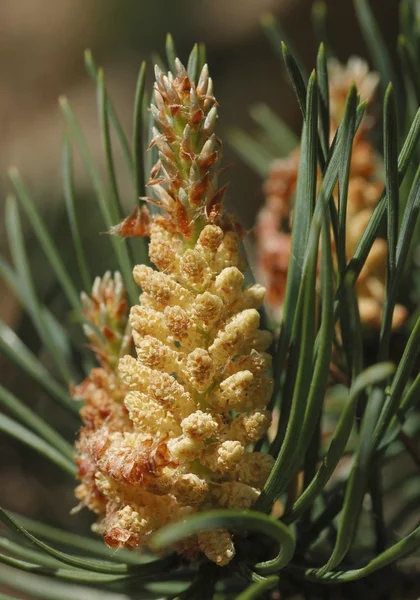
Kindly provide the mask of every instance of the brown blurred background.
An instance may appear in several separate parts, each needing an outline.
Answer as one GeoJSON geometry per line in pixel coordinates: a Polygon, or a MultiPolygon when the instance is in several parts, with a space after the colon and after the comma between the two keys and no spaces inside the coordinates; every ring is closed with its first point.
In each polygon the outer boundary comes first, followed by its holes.
{"type": "MultiPolygon", "coordinates": [[[[220,107],[220,135],[227,126],[252,127],[247,108],[258,101],[265,101],[298,132],[300,122],[298,107],[288,86],[281,62],[274,54],[259,25],[259,16],[266,11],[274,12],[293,41],[308,68],[315,65],[316,43],[311,24],[311,0],[88,0],[3,0],[0,4],[0,214],[3,214],[3,200],[10,189],[6,170],[12,164],[17,166],[43,212],[44,218],[59,240],[65,256],[71,255],[70,241],[63,218],[64,210],[60,179],[60,144],[64,125],[57,104],[59,94],[66,94],[81,121],[96,159],[101,164],[101,146],[97,123],[95,90],[84,69],[83,50],[91,47],[95,60],[103,66],[109,91],[127,131],[131,131],[132,108],[137,72],[140,62],[154,51],[163,55],[166,31],[172,32],[181,59],[185,61],[194,41],[204,41],[220,107]]],[[[74,503],[68,488],[63,486],[56,470],[5,437],[0,436],[0,504],[59,524],[65,522],[74,503]]],[[[226,144],[226,163],[235,165],[230,171],[232,182],[229,201],[236,209],[247,227],[251,227],[257,209],[262,200],[261,181],[235,155],[226,144]]],[[[351,0],[329,0],[330,37],[338,57],[344,60],[351,54],[366,55],[366,49],[358,29],[351,0]]],[[[1,382],[43,412],[47,412],[60,424],[64,419],[60,412],[52,413],[47,399],[5,361],[1,360],[1,382]]],[[[17,303],[0,283],[0,317],[24,333],[31,348],[33,332],[17,303]]],[[[398,0],[372,0],[371,4],[390,47],[395,47],[398,8],[398,0]]],[[[84,170],[78,169],[77,192],[83,200],[82,209],[87,216],[97,209],[84,170]]],[[[42,272],[43,256],[28,233],[28,246],[38,269],[42,272]]],[[[125,202],[128,210],[135,200],[126,193],[125,202]]],[[[75,527],[81,527],[85,516],[75,518],[75,527]]],[[[6,237],[2,234],[1,251],[6,252],[6,237]]],[[[101,253],[100,243],[96,243],[93,252],[101,253]]],[[[0,233],[4,234],[4,220],[1,216],[0,233]]]]}
{"type": "MultiPolygon", "coordinates": [[[[166,31],[172,32],[179,53],[184,61],[195,41],[205,41],[220,108],[220,133],[227,126],[252,127],[247,108],[255,102],[264,101],[277,111],[296,131],[299,127],[299,111],[286,81],[281,62],[274,54],[259,24],[259,17],[266,11],[274,12],[299,51],[307,68],[314,66],[316,43],[311,24],[311,0],[176,0],[169,2],[165,0],[61,0],[53,3],[46,0],[3,0],[0,4],[0,204],[9,189],[7,167],[16,165],[51,223],[63,209],[60,177],[59,152],[63,123],[57,104],[58,95],[66,93],[83,125],[97,161],[101,163],[101,142],[97,128],[96,93],[83,65],[83,50],[90,47],[98,63],[104,67],[107,84],[126,130],[130,131],[133,100],[137,70],[141,61],[155,51],[163,55],[166,31]]],[[[330,0],[328,4],[330,36],[337,55],[344,60],[352,53],[365,55],[366,51],[358,29],[351,0],[330,0]]],[[[247,227],[252,226],[254,216],[261,199],[260,180],[244,166],[226,144],[226,162],[235,166],[230,172],[232,183],[230,201],[238,210],[247,227]]],[[[372,0],[372,5],[386,40],[394,47],[399,0],[372,0]]],[[[15,313],[15,304],[6,293],[1,295],[0,314],[10,320],[15,313]]],[[[78,191],[86,195],[87,211],[91,194],[84,170],[78,172],[78,191]]],[[[0,232],[4,233],[3,220],[0,216],[0,232]]],[[[127,206],[134,200],[127,197],[127,206]]]]}

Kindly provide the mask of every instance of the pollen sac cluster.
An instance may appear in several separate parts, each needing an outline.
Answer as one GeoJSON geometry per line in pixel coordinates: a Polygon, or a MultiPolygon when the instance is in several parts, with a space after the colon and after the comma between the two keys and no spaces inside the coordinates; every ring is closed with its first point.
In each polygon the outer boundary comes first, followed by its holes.
{"type": "MultiPolygon", "coordinates": [[[[153,143],[159,147],[159,159],[149,183],[155,194],[154,200],[165,212],[150,219],[147,232],[150,237],[149,256],[156,269],[143,265],[134,266],[133,276],[142,291],[138,304],[131,308],[129,320],[136,353],[121,357],[112,375],[116,383],[110,403],[116,410],[82,430],[78,444],[80,486],[77,494],[82,503],[98,513],[99,519],[95,527],[109,546],[133,549],[146,546],[159,527],[195,512],[215,508],[249,509],[257,499],[273,464],[272,456],[253,450],[253,445],[266,434],[272,418],[267,408],[272,394],[271,357],[267,350],[271,343],[271,333],[260,329],[259,312],[265,291],[261,285],[245,286],[244,263],[240,248],[241,235],[233,220],[224,214],[222,206],[223,190],[217,188],[218,165],[221,158],[221,144],[212,131],[216,115],[211,81],[205,66],[195,87],[182,65],[177,63],[177,77],[158,72],[153,111],[157,125],[153,143]]],[[[229,531],[218,529],[190,537],[175,549],[192,559],[203,554],[220,566],[226,565],[235,555],[235,546],[229,531]]],[[[89,377],[82,390],[85,401],[90,402],[91,381],[89,377]]]]}
{"type": "MultiPolygon", "coordinates": [[[[215,507],[248,508],[255,502],[272,466],[272,457],[248,449],[265,434],[270,423],[270,415],[266,408],[272,394],[271,359],[266,351],[272,335],[259,329],[259,309],[265,290],[258,284],[245,289],[238,235],[213,224],[205,225],[194,246],[187,246],[166,218],[156,218],[151,227],[151,246],[157,266],[165,264],[165,273],[140,264],[134,268],[134,278],[143,291],[138,305],[131,307],[130,320],[137,357],[126,355],[119,361],[118,372],[124,396],[116,415],[84,431],[79,441],[82,486],[78,496],[102,517],[96,528],[110,546],[134,548],[147,544],[149,537],[162,525],[196,511],[215,507]]],[[[200,535],[183,547],[183,551],[192,555],[202,551],[219,565],[227,564],[234,555],[234,546],[229,532],[217,530],[200,535]]]]}

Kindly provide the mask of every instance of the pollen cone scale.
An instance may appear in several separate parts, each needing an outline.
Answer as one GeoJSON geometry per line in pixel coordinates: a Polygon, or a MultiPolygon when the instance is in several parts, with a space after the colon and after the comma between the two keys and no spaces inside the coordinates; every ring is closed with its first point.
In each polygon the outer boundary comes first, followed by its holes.
{"type": "MultiPolygon", "coordinates": [[[[112,394],[120,408],[117,419],[90,422],[81,432],[77,447],[82,484],[76,493],[81,502],[97,512],[100,517],[95,527],[111,547],[145,548],[153,534],[162,526],[192,513],[218,507],[249,508],[257,500],[274,460],[264,453],[252,451],[252,445],[266,433],[272,417],[266,408],[272,393],[271,358],[267,351],[272,334],[259,328],[259,311],[265,291],[260,285],[245,287],[244,264],[240,249],[241,231],[235,220],[223,210],[224,187],[217,187],[223,146],[214,133],[217,111],[212,82],[205,65],[195,86],[178,60],[175,74],[163,74],[157,67],[152,110],[156,126],[151,144],[158,149],[158,161],[153,168],[149,185],[154,197],[146,199],[160,206],[161,215],[152,217],[142,212],[142,232],[150,236],[149,255],[157,270],[144,265],[135,266],[133,276],[142,291],[138,304],[131,308],[129,318],[136,354],[121,357],[112,374],[123,394],[112,394]]],[[[175,549],[193,560],[203,554],[220,566],[228,564],[236,552],[232,538],[227,530],[221,529],[194,535],[175,549]]]]}

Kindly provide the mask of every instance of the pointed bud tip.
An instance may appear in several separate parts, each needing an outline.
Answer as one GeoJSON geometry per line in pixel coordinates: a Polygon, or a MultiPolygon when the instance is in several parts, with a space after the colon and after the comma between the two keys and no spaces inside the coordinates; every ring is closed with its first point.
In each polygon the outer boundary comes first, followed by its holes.
{"type": "Polygon", "coordinates": [[[159,66],[160,65],[156,64],[154,65],[154,69],[155,77],[157,78],[161,76],[162,75],[162,71],[159,66]]]}
{"type": "Polygon", "coordinates": [[[185,67],[178,57],[176,57],[175,60],[175,66],[178,73],[180,73],[186,71],[185,67]]]}
{"type": "Polygon", "coordinates": [[[283,40],[281,40],[281,44],[282,54],[285,61],[289,58],[290,58],[291,54],[287,46],[283,40]]]}
{"type": "Polygon", "coordinates": [[[350,86],[349,90],[348,95],[349,96],[357,95],[358,92],[357,87],[355,82],[353,81],[350,86]]]}
{"type": "Polygon", "coordinates": [[[387,87],[386,89],[384,101],[384,108],[385,112],[395,113],[396,107],[394,90],[392,82],[389,82],[387,87]]]}

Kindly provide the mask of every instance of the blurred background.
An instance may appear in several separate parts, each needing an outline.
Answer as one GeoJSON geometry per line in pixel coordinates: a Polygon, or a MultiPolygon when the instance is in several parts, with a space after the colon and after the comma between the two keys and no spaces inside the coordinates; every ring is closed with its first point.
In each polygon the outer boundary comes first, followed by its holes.
{"type": "MultiPolygon", "coordinates": [[[[84,68],[83,51],[90,47],[98,64],[104,67],[107,85],[126,130],[130,133],[133,101],[137,71],[141,61],[155,54],[163,55],[166,32],[171,31],[182,60],[186,60],[195,41],[205,41],[220,108],[220,133],[229,126],[251,127],[248,107],[263,100],[298,132],[300,123],[299,111],[278,58],[274,54],[258,22],[264,12],[271,11],[279,18],[308,68],[313,68],[316,55],[316,44],[311,22],[312,0],[197,0],[155,1],[137,0],[60,0],[59,4],[44,0],[4,0],[0,5],[0,203],[10,188],[6,171],[11,164],[17,166],[35,198],[51,222],[60,218],[63,207],[60,176],[60,144],[63,131],[63,122],[57,103],[59,94],[67,95],[84,129],[98,165],[102,159],[101,140],[97,125],[95,89],[84,68]]],[[[261,182],[225,144],[226,163],[233,166],[229,174],[232,181],[230,201],[239,211],[246,227],[252,227],[255,214],[262,199],[261,182]]],[[[344,60],[351,54],[366,55],[366,50],[356,23],[352,0],[329,0],[328,4],[330,37],[338,57],[344,60]]],[[[395,47],[399,0],[372,0],[371,4],[385,38],[391,47],[395,47]]],[[[1,293],[0,314],[8,320],[15,318],[17,307],[8,294],[1,293]]],[[[86,197],[88,211],[90,191],[85,171],[81,170],[77,177],[77,191],[86,197]]],[[[132,205],[133,199],[129,198],[126,206],[132,205]]],[[[153,71],[149,67],[149,81],[153,71]]]]}
{"type": "MultiPolygon", "coordinates": [[[[153,0],[59,0],[3,0],[0,4],[0,201],[2,205],[10,189],[7,173],[9,165],[16,165],[38,204],[61,249],[66,262],[71,266],[73,258],[65,216],[60,177],[60,145],[64,128],[57,102],[59,94],[66,94],[82,124],[97,164],[102,162],[101,140],[97,122],[95,89],[84,68],[83,51],[90,47],[98,64],[104,67],[107,87],[127,132],[131,132],[132,111],[137,72],[141,61],[156,53],[163,55],[166,31],[172,32],[180,59],[186,61],[194,41],[205,42],[220,109],[219,135],[232,126],[250,130],[249,106],[259,101],[265,101],[298,133],[300,125],[299,110],[288,84],[281,62],[275,55],[260,27],[259,18],[266,11],[274,12],[289,35],[308,69],[314,67],[316,44],[311,22],[312,0],[153,0]]],[[[75,503],[71,490],[63,484],[57,470],[4,436],[0,436],[0,505],[59,525],[68,522],[68,514],[75,503]]],[[[247,228],[252,228],[256,212],[263,199],[260,179],[240,161],[235,153],[225,143],[226,163],[232,166],[229,173],[232,183],[228,198],[247,228]]],[[[330,37],[338,57],[344,61],[352,54],[366,56],[366,49],[357,26],[352,0],[329,0],[328,4],[330,37]]],[[[44,394],[1,357],[1,383],[43,413],[48,410],[50,420],[72,435],[71,426],[58,408],[54,411],[44,394]]],[[[77,192],[82,213],[94,235],[85,232],[93,259],[97,261],[99,275],[105,259],[107,240],[99,235],[101,224],[94,228],[96,205],[85,171],[77,168],[77,192]]],[[[37,340],[29,321],[4,285],[0,283],[0,317],[16,330],[28,346],[37,353],[37,340]]],[[[372,0],[371,5],[389,46],[394,49],[397,32],[398,0],[372,0]]],[[[37,285],[47,294],[53,285],[43,267],[43,254],[28,233],[27,241],[37,285]]],[[[124,185],[124,169],[119,176],[128,214],[136,200],[124,185]]],[[[4,218],[0,220],[1,252],[7,254],[4,218]]],[[[74,517],[74,529],[84,527],[89,516],[85,513],[74,517]]],[[[149,67],[149,83],[153,71],[149,67]]]]}

